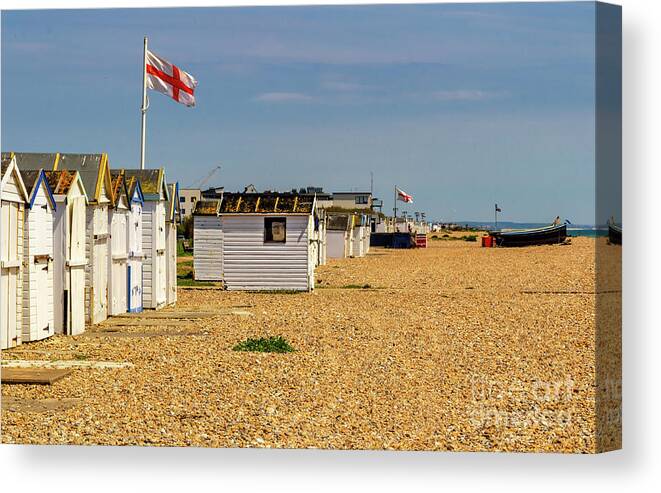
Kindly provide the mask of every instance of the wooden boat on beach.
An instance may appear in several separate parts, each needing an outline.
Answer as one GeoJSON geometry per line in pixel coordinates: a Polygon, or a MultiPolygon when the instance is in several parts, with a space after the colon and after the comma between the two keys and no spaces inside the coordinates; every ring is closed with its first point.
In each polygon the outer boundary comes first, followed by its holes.
{"type": "Polygon", "coordinates": [[[608,228],[608,240],[610,244],[622,245],[622,228],[615,225],[616,224],[609,223],[608,228]]]}
{"type": "Polygon", "coordinates": [[[567,228],[565,223],[560,225],[552,225],[540,228],[504,231],[494,231],[489,234],[494,238],[496,246],[509,247],[515,247],[563,243],[566,239],[567,235],[567,228]]]}

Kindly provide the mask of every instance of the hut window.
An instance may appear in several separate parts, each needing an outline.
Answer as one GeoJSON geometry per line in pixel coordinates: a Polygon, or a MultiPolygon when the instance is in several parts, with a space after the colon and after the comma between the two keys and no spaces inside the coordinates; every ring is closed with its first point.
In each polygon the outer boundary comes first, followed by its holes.
{"type": "Polygon", "coordinates": [[[367,195],[359,195],[355,197],[355,203],[358,204],[368,204],[369,200],[367,195]]]}
{"type": "Polygon", "coordinates": [[[286,243],[286,218],[280,218],[266,217],[264,220],[264,243],[269,242],[286,243]]]}

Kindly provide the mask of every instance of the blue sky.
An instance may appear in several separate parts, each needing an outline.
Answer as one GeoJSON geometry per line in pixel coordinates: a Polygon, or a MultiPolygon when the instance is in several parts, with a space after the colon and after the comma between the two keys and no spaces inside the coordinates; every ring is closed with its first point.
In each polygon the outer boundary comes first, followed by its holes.
{"type": "Polygon", "coordinates": [[[259,189],[286,189],[309,185],[323,186],[328,191],[368,189],[373,170],[375,192],[391,211],[394,184],[414,195],[415,202],[407,211],[426,211],[429,218],[448,220],[491,220],[495,201],[503,208],[502,221],[550,221],[558,214],[577,223],[594,223],[594,31],[595,7],[591,3],[399,5],[391,6],[24,11],[2,12],[2,150],[30,151],[108,152],[113,167],[138,167],[139,154],[142,37],[149,35],[150,49],[198,78],[197,107],[189,109],[157,93],[151,93],[148,117],[147,166],[166,166],[168,177],[186,187],[197,182],[219,163],[224,167],[213,183],[235,190],[253,182],[259,189]]]}

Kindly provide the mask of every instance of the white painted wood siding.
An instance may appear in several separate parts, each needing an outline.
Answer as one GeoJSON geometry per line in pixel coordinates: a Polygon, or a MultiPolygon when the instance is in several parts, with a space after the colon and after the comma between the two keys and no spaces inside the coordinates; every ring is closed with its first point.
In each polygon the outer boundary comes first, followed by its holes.
{"type": "Polygon", "coordinates": [[[264,216],[235,216],[225,215],[223,219],[223,261],[224,279],[227,290],[310,290],[313,286],[309,277],[309,266],[308,262],[309,244],[308,229],[310,216],[286,216],[286,243],[264,243],[264,216]]]}
{"type": "Polygon", "coordinates": [[[22,338],[23,342],[36,341],[52,336],[54,332],[53,291],[53,271],[54,267],[51,260],[53,256],[53,210],[47,197],[45,188],[42,184],[36,193],[32,208],[27,208],[25,212],[25,222],[23,247],[24,251],[23,262],[24,271],[23,280],[23,311],[22,338]]]}
{"type": "Polygon", "coordinates": [[[128,272],[128,234],[129,212],[125,203],[116,208],[109,208],[110,236],[110,255],[108,256],[109,276],[108,280],[109,306],[109,315],[115,315],[123,313],[128,310],[128,282],[127,278],[128,272]]]}
{"type": "Polygon", "coordinates": [[[194,242],[194,275],[196,280],[209,281],[221,281],[223,277],[223,241],[222,218],[215,216],[194,216],[194,230],[193,234],[194,242]]]}
{"type": "Polygon", "coordinates": [[[143,208],[143,249],[144,253],[143,268],[143,308],[157,309],[163,307],[166,302],[166,284],[165,241],[165,205],[163,201],[147,201],[143,208]]]}
{"type": "Polygon", "coordinates": [[[0,283],[2,283],[2,297],[0,301],[0,349],[7,349],[21,344],[22,326],[23,269],[22,265],[23,253],[24,203],[16,201],[21,199],[21,195],[5,193],[11,181],[3,185],[0,203],[0,242],[0,283]]]}

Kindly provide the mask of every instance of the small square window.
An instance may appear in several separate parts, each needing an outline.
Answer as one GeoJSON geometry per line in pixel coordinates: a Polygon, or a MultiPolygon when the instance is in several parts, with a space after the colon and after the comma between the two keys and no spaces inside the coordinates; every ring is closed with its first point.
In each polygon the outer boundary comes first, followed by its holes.
{"type": "Polygon", "coordinates": [[[286,243],[286,218],[280,218],[266,217],[264,220],[264,243],[286,243]]]}
{"type": "Polygon", "coordinates": [[[368,196],[366,195],[360,195],[355,197],[355,203],[358,204],[368,204],[368,196]]]}
{"type": "Polygon", "coordinates": [[[191,202],[194,203],[196,202],[197,198],[195,197],[191,197],[191,202]]]}
{"type": "Polygon", "coordinates": [[[184,198],[183,196],[179,198],[180,202],[180,203],[184,203],[185,201],[185,196],[184,198]]]}

